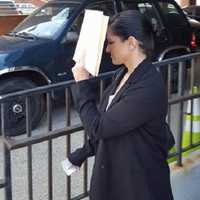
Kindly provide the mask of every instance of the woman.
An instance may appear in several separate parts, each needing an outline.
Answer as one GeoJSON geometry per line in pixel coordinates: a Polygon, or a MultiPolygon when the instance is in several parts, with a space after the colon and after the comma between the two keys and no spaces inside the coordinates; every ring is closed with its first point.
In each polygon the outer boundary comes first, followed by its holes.
{"type": "Polygon", "coordinates": [[[113,82],[104,93],[104,97],[98,110],[95,101],[95,96],[90,87],[89,73],[85,69],[83,64],[77,63],[72,69],[74,77],[76,81],[79,112],[85,129],[89,137],[87,144],[82,148],[69,155],[69,161],[75,166],[80,166],[85,159],[90,156],[95,155],[95,162],[91,181],[90,196],[91,200],[173,200],[170,183],[169,169],[166,161],[168,148],[167,131],[165,120],[167,112],[167,99],[164,84],[160,74],[148,59],[148,51],[151,45],[149,26],[138,11],[126,11],[118,14],[111,19],[107,33],[107,39],[108,43],[106,51],[111,55],[113,64],[123,65],[117,72],[113,82]]]}

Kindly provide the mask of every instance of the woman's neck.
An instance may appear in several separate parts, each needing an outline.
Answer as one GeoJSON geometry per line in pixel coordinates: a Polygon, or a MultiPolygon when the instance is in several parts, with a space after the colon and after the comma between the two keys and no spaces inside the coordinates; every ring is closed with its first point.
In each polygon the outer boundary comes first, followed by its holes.
{"type": "Polygon", "coordinates": [[[141,54],[139,55],[133,56],[129,58],[129,59],[125,64],[126,68],[127,66],[128,71],[129,72],[126,72],[131,74],[143,60],[146,59],[146,55],[145,54],[141,54]]]}

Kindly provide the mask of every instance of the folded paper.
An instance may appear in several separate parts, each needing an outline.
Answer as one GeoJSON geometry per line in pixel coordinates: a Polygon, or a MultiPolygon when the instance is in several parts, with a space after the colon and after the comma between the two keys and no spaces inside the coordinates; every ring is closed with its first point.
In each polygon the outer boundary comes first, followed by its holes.
{"type": "Polygon", "coordinates": [[[106,34],[108,23],[109,18],[108,16],[104,16],[102,11],[90,10],[85,10],[85,13],[80,33],[79,37],[75,51],[73,58],[74,62],[78,62],[83,61],[84,65],[87,70],[91,75],[96,76],[98,75],[101,61],[106,34]]]}

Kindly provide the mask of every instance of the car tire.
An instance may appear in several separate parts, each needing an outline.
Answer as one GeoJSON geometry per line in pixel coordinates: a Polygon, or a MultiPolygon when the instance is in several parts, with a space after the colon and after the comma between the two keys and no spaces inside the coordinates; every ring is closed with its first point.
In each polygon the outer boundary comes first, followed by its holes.
{"type": "MultiPolygon", "coordinates": [[[[17,98],[7,101],[6,101],[4,110],[4,122],[5,132],[6,136],[13,136],[20,135],[26,132],[26,117],[25,98],[23,97],[17,97],[17,98]]],[[[7,80],[0,81],[0,95],[19,91],[34,88],[36,87],[36,84],[30,80],[20,77],[19,78],[5,79],[7,80]]],[[[43,95],[42,95],[36,94],[38,95],[30,96],[30,115],[31,127],[32,129],[36,127],[40,121],[43,115],[45,108],[45,104],[43,95]]]]}

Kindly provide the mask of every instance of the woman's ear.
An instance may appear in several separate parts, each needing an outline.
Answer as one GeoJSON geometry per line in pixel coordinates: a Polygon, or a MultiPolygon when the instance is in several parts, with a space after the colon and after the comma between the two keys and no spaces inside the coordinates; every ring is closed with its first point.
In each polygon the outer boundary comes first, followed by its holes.
{"type": "Polygon", "coordinates": [[[137,39],[136,41],[135,37],[131,36],[128,37],[128,42],[129,48],[130,50],[134,50],[136,48],[137,44],[137,39]]]}

